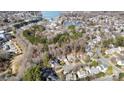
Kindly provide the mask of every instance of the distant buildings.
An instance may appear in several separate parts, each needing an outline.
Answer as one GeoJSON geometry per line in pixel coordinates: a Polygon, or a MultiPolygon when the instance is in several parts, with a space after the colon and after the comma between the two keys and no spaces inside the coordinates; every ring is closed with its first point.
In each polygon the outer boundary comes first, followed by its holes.
{"type": "Polygon", "coordinates": [[[118,60],[117,63],[118,65],[123,66],[124,66],[124,60],[118,60]]]}
{"type": "Polygon", "coordinates": [[[6,32],[3,30],[1,30],[0,33],[0,48],[7,53],[11,53],[20,54],[22,52],[20,48],[18,46],[15,41],[12,40],[12,36],[11,33],[6,32]]]}
{"type": "Polygon", "coordinates": [[[105,54],[110,54],[108,55],[115,53],[119,53],[123,50],[119,47],[117,48],[112,48],[105,51],[105,54]]]}
{"type": "Polygon", "coordinates": [[[1,32],[0,30],[0,45],[6,41],[5,33],[6,32],[2,30],[1,32]]]}

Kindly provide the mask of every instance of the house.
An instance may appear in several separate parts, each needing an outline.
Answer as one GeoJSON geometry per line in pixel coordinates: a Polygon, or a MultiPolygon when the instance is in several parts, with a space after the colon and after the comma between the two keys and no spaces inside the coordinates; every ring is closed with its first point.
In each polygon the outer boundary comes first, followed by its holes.
{"type": "Polygon", "coordinates": [[[2,30],[1,29],[0,34],[4,34],[5,32],[6,31],[2,30]]]}
{"type": "Polygon", "coordinates": [[[72,72],[72,73],[67,74],[66,77],[66,81],[76,81],[77,79],[77,78],[76,74],[72,72]]]}
{"type": "Polygon", "coordinates": [[[64,65],[63,70],[65,71],[62,73],[66,74],[69,73],[73,70],[74,66],[71,64],[69,65],[64,65]]]}
{"type": "Polygon", "coordinates": [[[123,66],[124,66],[124,60],[118,60],[117,63],[118,65],[123,66]]]}
{"type": "Polygon", "coordinates": [[[108,62],[111,61],[107,58],[101,58],[97,60],[101,65],[100,64],[97,68],[101,71],[99,72],[106,72],[106,69],[107,71],[109,64],[108,66],[108,62]]]}
{"type": "Polygon", "coordinates": [[[102,63],[102,65],[95,67],[98,68],[100,72],[104,72],[105,73],[108,68],[108,66],[104,64],[104,66],[102,63]]]}
{"type": "Polygon", "coordinates": [[[100,36],[96,36],[95,40],[94,38],[92,42],[95,44],[101,41],[101,37],[100,36]]]}
{"type": "Polygon", "coordinates": [[[0,34],[0,38],[4,39],[5,37],[5,35],[4,34],[0,34]]]}
{"type": "Polygon", "coordinates": [[[93,67],[92,66],[90,70],[91,74],[92,75],[97,74],[101,71],[97,68],[93,67]]]}
{"type": "Polygon", "coordinates": [[[13,53],[17,53],[18,52],[12,41],[11,40],[7,42],[3,45],[3,50],[7,52],[13,53]]]}
{"type": "Polygon", "coordinates": [[[86,70],[89,75],[91,73],[91,71],[89,66],[87,66],[83,69],[85,69],[85,72],[86,70]]]}
{"type": "Polygon", "coordinates": [[[69,61],[75,61],[76,60],[74,56],[75,55],[69,54],[71,55],[67,55],[68,62],[69,61]]]}
{"type": "Polygon", "coordinates": [[[106,27],[104,30],[107,34],[109,31],[106,27]]]}
{"type": "Polygon", "coordinates": [[[102,65],[108,66],[108,62],[111,60],[108,58],[100,58],[96,61],[100,63],[100,64],[104,64],[102,65]]]}
{"type": "Polygon", "coordinates": [[[60,65],[60,60],[59,59],[55,59],[51,61],[50,62],[52,68],[53,68],[59,65],[60,65]]]}
{"type": "Polygon", "coordinates": [[[65,58],[62,60],[64,61],[66,65],[70,65],[69,61],[65,58]]]}
{"type": "Polygon", "coordinates": [[[123,50],[119,47],[117,48],[113,48],[105,51],[105,54],[111,54],[115,53],[119,53],[123,50]]]}
{"type": "Polygon", "coordinates": [[[88,72],[87,71],[83,71],[79,70],[81,71],[77,71],[77,75],[79,79],[84,78],[88,76],[88,72]]]}
{"type": "Polygon", "coordinates": [[[91,52],[87,52],[87,55],[91,57],[93,56],[93,53],[91,52]]]}
{"type": "Polygon", "coordinates": [[[6,40],[4,39],[6,39],[5,35],[5,31],[0,31],[0,39],[6,40]]]}
{"type": "Polygon", "coordinates": [[[108,64],[109,61],[111,61],[107,58],[100,58],[96,61],[99,62],[102,64],[108,64]]]}

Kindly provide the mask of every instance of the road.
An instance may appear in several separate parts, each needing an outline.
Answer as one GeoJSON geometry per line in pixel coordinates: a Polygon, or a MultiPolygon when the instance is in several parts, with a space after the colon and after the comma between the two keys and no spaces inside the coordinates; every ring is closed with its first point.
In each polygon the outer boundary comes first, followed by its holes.
{"type": "MultiPolygon", "coordinates": [[[[38,24],[39,26],[39,24],[44,25],[44,22],[40,21],[38,22],[33,24],[33,23],[27,25],[22,27],[21,28],[16,30],[16,34],[15,37],[16,35],[16,40],[17,44],[21,47],[22,51],[22,54],[18,55],[15,57],[14,58],[11,62],[12,62],[11,65],[12,72],[13,70],[14,69],[18,71],[14,71],[14,73],[17,73],[16,76],[13,76],[5,79],[4,77],[6,73],[7,75],[8,71],[8,70],[2,73],[0,73],[0,80],[4,80],[13,81],[17,80],[16,81],[21,79],[24,73],[25,69],[31,66],[31,58],[33,49],[33,45],[24,37],[23,36],[23,31],[27,29],[28,29],[34,25],[38,24]],[[17,65],[18,65],[18,69],[17,69],[17,65]]],[[[15,24],[11,24],[10,26],[5,26],[4,28],[6,29],[7,27],[11,27],[15,24]]]]}
{"type": "Polygon", "coordinates": [[[19,68],[17,72],[17,75],[14,77],[12,77],[8,80],[20,80],[22,77],[26,68],[29,67],[30,67],[31,63],[30,65],[31,59],[31,57],[33,49],[32,50],[33,46],[29,41],[24,38],[26,37],[23,37],[23,31],[30,28],[32,26],[36,24],[30,24],[28,25],[23,27],[15,31],[17,32],[16,35],[16,40],[17,44],[21,47],[23,53],[20,55],[15,57],[13,61],[14,65],[13,63],[14,66],[12,66],[14,70],[15,65],[18,64],[19,64],[19,68]]]}

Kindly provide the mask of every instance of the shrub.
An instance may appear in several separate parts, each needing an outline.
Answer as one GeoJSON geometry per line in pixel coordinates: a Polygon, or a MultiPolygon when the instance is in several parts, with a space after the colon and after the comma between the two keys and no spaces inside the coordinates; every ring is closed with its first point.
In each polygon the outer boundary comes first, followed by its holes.
{"type": "Polygon", "coordinates": [[[37,65],[29,68],[28,68],[24,74],[23,79],[25,81],[38,81],[42,80],[41,71],[40,70],[40,66],[37,65]]]}
{"type": "Polygon", "coordinates": [[[107,70],[107,74],[111,75],[112,73],[113,75],[113,70],[112,66],[109,66],[107,70]]]}
{"type": "Polygon", "coordinates": [[[98,66],[98,62],[94,61],[92,61],[91,66],[95,66],[94,67],[98,66]]]}
{"type": "Polygon", "coordinates": [[[119,76],[119,80],[122,80],[124,77],[124,73],[120,73],[119,76]]]}
{"type": "Polygon", "coordinates": [[[69,28],[68,29],[72,31],[75,31],[76,28],[75,25],[71,25],[67,27],[69,28]]]}
{"type": "Polygon", "coordinates": [[[100,72],[97,74],[96,75],[97,78],[104,77],[105,75],[105,73],[104,72],[100,72]]]}

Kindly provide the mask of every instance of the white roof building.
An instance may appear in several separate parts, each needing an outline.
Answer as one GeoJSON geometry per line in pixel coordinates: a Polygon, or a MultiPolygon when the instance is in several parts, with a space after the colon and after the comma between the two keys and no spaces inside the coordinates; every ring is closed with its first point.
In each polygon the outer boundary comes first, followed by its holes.
{"type": "Polygon", "coordinates": [[[73,81],[76,81],[77,79],[76,74],[72,73],[68,74],[66,76],[66,81],[71,81],[69,80],[73,81]]]}
{"type": "Polygon", "coordinates": [[[5,31],[3,30],[1,30],[0,33],[1,34],[5,33],[5,31]]]}
{"type": "Polygon", "coordinates": [[[124,66],[124,60],[118,60],[117,63],[119,65],[124,66]]]}
{"type": "Polygon", "coordinates": [[[88,72],[86,71],[77,71],[77,74],[80,79],[83,78],[87,77],[88,76],[88,72]]]}
{"type": "Polygon", "coordinates": [[[5,35],[4,34],[0,34],[0,38],[5,38],[5,35]]]}
{"type": "Polygon", "coordinates": [[[115,53],[119,53],[123,50],[119,47],[117,48],[113,48],[105,51],[105,54],[111,54],[115,53]]]}
{"type": "Polygon", "coordinates": [[[91,57],[92,55],[93,57],[93,53],[91,52],[87,52],[87,55],[91,57]]]}
{"type": "Polygon", "coordinates": [[[100,65],[100,66],[95,67],[98,68],[100,72],[104,72],[105,73],[108,67],[104,65],[100,65]]]}
{"type": "Polygon", "coordinates": [[[8,52],[12,52],[17,53],[17,49],[16,48],[12,42],[11,40],[7,42],[3,45],[3,50],[7,51],[8,52]]]}
{"type": "Polygon", "coordinates": [[[92,67],[91,67],[90,71],[91,69],[91,74],[93,75],[94,74],[98,74],[100,71],[98,68],[92,67]]]}
{"type": "Polygon", "coordinates": [[[5,34],[4,36],[5,31],[3,30],[1,30],[0,33],[0,38],[5,38],[5,34]]]}

